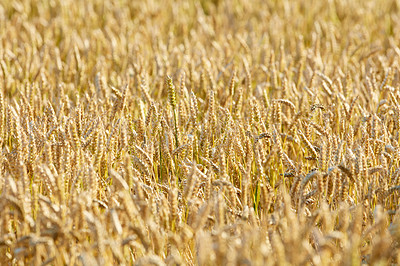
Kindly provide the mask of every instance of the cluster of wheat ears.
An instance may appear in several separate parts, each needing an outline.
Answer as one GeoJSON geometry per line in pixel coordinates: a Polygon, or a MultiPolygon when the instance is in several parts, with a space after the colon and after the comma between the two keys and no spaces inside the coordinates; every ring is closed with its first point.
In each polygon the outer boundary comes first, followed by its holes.
{"type": "Polygon", "coordinates": [[[400,47],[400,1],[340,1],[173,1],[43,1],[2,1],[0,10],[0,263],[6,265],[268,265],[385,264],[400,263],[400,90],[400,47]]]}

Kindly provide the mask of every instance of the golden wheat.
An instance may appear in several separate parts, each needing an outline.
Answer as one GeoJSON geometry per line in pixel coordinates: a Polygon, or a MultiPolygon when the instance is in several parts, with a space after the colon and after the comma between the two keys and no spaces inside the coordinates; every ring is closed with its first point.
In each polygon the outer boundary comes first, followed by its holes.
{"type": "Polygon", "coordinates": [[[274,1],[88,1],[43,1],[18,0],[0,2],[0,208],[0,265],[243,265],[310,265],[392,265],[400,263],[399,243],[400,239],[400,93],[399,5],[398,1],[274,1]]]}

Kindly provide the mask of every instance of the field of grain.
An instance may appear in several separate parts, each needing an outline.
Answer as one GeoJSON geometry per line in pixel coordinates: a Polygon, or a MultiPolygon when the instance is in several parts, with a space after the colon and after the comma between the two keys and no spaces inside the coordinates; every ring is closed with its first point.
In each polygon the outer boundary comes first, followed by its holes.
{"type": "Polygon", "coordinates": [[[66,0],[62,1],[4,0],[0,5],[0,265],[357,265],[364,264],[387,265],[400,263],[400,47],[400,2],[395,0],[260,1],[232,0],[196,1],[66,0]]]}

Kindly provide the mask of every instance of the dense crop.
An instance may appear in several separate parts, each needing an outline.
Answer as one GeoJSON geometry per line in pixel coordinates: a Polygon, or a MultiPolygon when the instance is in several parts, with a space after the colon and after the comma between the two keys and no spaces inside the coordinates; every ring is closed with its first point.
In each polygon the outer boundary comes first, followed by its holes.
{"type": "Polygon", "coordinates": [[[22,265],[123,265],[262,265],[389,264],[400,263],[400,104],[400,5],[398,1],[331,0],[327,1],[170,1],[53,1],[5,0],[0,6],[0,263],[22,265]]]}

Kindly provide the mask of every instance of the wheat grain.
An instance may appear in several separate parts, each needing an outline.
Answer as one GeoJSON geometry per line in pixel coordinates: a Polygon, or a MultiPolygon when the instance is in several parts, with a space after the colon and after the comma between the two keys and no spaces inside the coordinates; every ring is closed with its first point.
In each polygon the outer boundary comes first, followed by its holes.
{"type": "Polygon", "coordinates": [[[398,217],[400,174],[399,124],[400,110],[398,45],[396,1],[341,1],[309,3],[303,0],[265,3],[261,1],[209,1],[181,3],[169,1],[131,2],[67,1],[46,4],[22,0],[2,4],[0,10],[0,173],[0,208],[0,264],[44,264],[199,265],[350,264],[398,264],[400,256],[397,246],[399,221],[398,217]]]}

